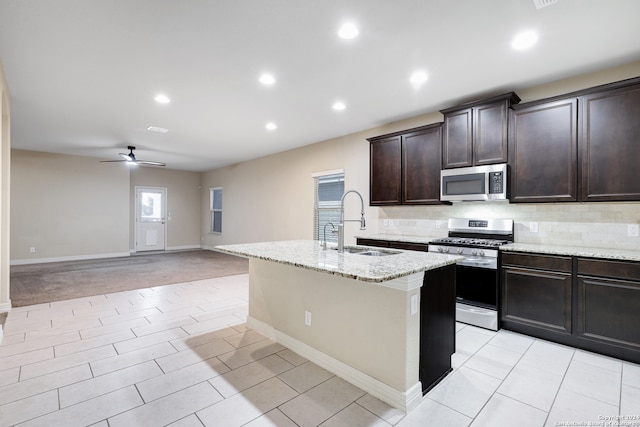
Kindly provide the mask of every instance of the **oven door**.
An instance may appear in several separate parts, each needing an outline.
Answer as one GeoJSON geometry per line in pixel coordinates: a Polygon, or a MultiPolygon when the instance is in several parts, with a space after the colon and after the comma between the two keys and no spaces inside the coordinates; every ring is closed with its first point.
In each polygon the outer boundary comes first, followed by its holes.
{"type": "Polygon", "coordinates": [[[498,296],[498,270],[457,264],[456,267],[456,294],[457,302],[460,303],[488,309],[497,310],[498,296]]]}

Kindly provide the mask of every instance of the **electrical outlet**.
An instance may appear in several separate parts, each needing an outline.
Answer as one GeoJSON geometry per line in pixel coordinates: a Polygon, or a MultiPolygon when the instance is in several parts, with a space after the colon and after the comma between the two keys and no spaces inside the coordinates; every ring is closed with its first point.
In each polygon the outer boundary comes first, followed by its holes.
{"type": "Polygon", "coordinates": [[[410,311],[411,315],[415,315],[418,311],[418,296],[417,294],[411,296],[410,311]]]}
{"type": "Polygon", "coordinates": [[[529,226],[531,234],[532,233],[538,233],[538,223],[536,222],[530,222],[530,226],[529,226]]]}
{"type": "Polygon", "coordinates": [[[628,224],[627,229],[628,238],[629,237],[638,237],[639,235],[639,225],[637,224],[628,224]]]}
{"type": "Polygon", "coordinates": [[[30,253],[36,253],[36,248],[34,247],[30,247],[29,250],[30,253]]]}
{"type": "Polygon", "coordinates": [[[389,226],[389,222],[388,219],[384,219],[383,221],[383,225],[384,227],[388,227],[389,226]]]}
{"type": "Polygon", "coordinates": [[[440,220],[436,220],[436,221],[435,225],[436,229],[441,229],[444,221],[440,220]]]}
{"type": "Polygon", "coordinates": [[[305,325],[310,326],[311,326],[312,320],[312,313],[308,311],[305,310],[305,325]]]}

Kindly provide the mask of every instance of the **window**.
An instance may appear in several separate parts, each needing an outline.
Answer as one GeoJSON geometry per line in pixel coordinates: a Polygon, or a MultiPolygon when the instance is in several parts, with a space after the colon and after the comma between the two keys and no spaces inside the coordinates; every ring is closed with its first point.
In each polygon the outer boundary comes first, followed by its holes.
{"type": "Polygon", "coordinates": [[[213,233],[222,233],[222,187],[217,187],[215,188],[210,188],[210,202],[211,222],[211,226],[210,231],[213,233]]]}
{"type": "MultiPolygon", "coordinates": [[[[344,192],[344,173],[340,172],[314,176],[315,189],[314,224],[314,240],[324,240],[324,233],[325,225],[330,223],[335,227],[336,233],[339,222],[341,199],[344,192]]],[[[327,242],[337,243],[337,234],[331,232],[333,229],[331,225],[326,226],[326,238],[327,242]]]]}

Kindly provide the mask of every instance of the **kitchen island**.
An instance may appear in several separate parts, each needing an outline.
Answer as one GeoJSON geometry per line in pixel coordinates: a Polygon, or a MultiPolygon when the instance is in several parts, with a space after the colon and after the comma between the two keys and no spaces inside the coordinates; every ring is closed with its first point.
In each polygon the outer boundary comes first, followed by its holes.
{"type": "Polygon", "coordinates": [[[259,243],[217,246],[217,250],[249,258],[249,307],[248,326],[395,407],[408,412],[419,403],[423,393],[450,371],[450,357],[454,350],[455,336],[455,262],[460,258],[456,256],[402,250],[382,251],[378,248],[348,248],[344,254],[332,248],[323,250],[318,241],[280,241],[259,243]],[[359,249],[362,253],[350,253],[359,249]]]}

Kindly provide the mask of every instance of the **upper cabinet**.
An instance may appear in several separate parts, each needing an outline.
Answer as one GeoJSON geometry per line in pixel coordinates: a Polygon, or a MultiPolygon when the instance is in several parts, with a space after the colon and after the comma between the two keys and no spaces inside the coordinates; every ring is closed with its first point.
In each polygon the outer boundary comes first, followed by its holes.
{"type": "Polygon", "coordinates": [[[444,114],[444,123],[442,157],[443,168],[452,168],[490,164],[503,163],[508,162],[508,130],[509,110],[511,106],[518,103],[520,99],[514,92],[484,100],[466,104],[440,111],[444,114]]]}
{"type": "Polygon", "coordinates": [[[580,113],[579,139],[581,146],[581,201],[595,201],[640,200],[640,81],[636,85],[601,91],[580,97],[579,105],[580,113]]]}
{"type": "Polygon", "coordinates": [[[386,135],[370,138],[370,205],[427,204],[439,204],[440,191],[439,186],[441,162],[442,127],[441,123],[426,126],[386,135]]]}
{"type": "Polygon", "coordinates": [[[540,101],[514,106],[511,113],[509,139],[509,157],[511,189],[511,202],[612,201],[627,201],[640,200],[640,126],[640,77],[540,101]]]}
{"type": "Polygon", "coordinates": [[[509,162],[511,166],[511,202],[544,202],[577,201],[577,99],[570,99],[518,105],[513,107],[510,123],[510,133],[509,162]]]}

